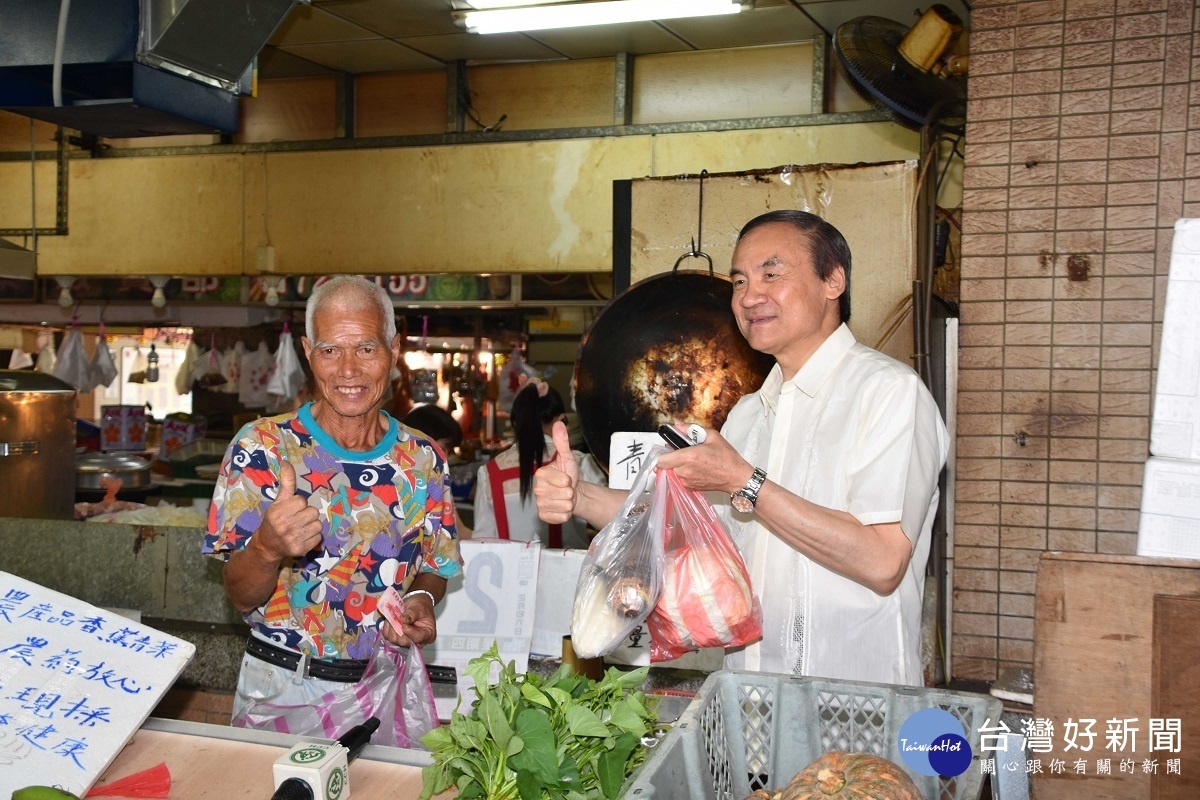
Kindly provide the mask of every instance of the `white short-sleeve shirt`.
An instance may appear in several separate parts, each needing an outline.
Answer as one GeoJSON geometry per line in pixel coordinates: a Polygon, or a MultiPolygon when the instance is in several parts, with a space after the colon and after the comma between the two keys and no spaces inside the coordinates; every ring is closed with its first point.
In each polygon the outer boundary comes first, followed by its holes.
{"type": "Polygon", "coordinates": [[[742,398],[729,415],[721,434],[752,464],[766,469],[768,479],[818,505],[848,512],[865,525],[898,522],[913,544],[912,558],[898,588],[887,597],[818,565],[776,537],[752,515],[736,513],[726,501],[720,509],[744,556],[764,613],[763,640],[726,656],[727,668],[912,685],[923,682],[919,646],[924,576],[938,497],[937,479],[948,455],[948,435],[935,401],[912,368],[859,343],[844,324],[825,341],[791,380],[785,382],[777,364],[758,392],[742,398]]]}

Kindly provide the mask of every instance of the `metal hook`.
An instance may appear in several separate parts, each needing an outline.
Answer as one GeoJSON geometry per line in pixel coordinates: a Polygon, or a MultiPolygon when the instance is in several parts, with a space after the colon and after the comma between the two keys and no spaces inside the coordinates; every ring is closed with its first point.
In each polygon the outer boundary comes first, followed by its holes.
{"type": "Polygon", "coordinates": [[[708,254],[698,251],[693,251],[682,254],[675,263],[672,272],[678,270],[680,264],[687,258],[702,258],[707,262],[710,275],[712,275],[714,271],[712,260],[708,254]]]}
{"type": "Polygon", "coordinates": [[[673,271],[677,270],[681,262],[687,258],[702,258],[707,262],[710,275],[714,275],[714,269],[711,257],[702,251],[702,232],[704,185],[704,178],[708,175],[707,170],[703,169],[699,176],[699,190],[698,211],[697,234],[695,238],[690,240],[690,250],[679,257],[675,263],[673,271]]]}

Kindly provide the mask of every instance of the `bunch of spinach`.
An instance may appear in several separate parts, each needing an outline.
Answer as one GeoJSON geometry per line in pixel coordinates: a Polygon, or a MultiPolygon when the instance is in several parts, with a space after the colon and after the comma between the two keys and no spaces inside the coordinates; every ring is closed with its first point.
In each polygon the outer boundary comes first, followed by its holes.
{"type": "Polygon", "coordinates": [[[474,681],[478,697],[467,716],[453,711],[449,724],[432,730],[420,740],[432,751],[434,762],[423,768],[421,800],[455,787],[460,799],[481,798],[488,800],[544,800],[611,800],[617,797],[625,778],[647,758],[641,739],[655,727],[657,702],[638,689],[649,671],[645,667],[627,672],[610,668],[599,682],[575,674],[565,665],[548,678],[516,672],[514,661],[504,665],[495,643],[489,651],[469,662],[467,672],[474,681]],[[494,665],[499,665],[498,681],[491,685],[489,677],[494,665]]]}

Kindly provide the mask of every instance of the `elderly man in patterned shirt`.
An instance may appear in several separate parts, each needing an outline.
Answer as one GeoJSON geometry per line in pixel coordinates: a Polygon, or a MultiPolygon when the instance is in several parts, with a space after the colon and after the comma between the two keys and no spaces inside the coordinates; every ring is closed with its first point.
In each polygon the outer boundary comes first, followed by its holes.
{"type": "Polygon", "coordinates": [[[313,372],[317,399],[292,412],[251,422],[236,435],[224,458],[213,498],[204,552],[225,561],[223,578],[226,594],[251,627],[234,703],[233,725],[281,729],[294,733],[328,735],[328,730],[296,730],[294,708],[355,707],[362,718],[342,720],[342,727],[376,715],[387,721],[396,711],[369,707],[378,700],[359,687],[381,636],[401,648],[428,644],[437,637],[434,608],[462,564],[445,454],[434,443],[381,411],[400,351],[391,301],[380,287],[359,277],[339,276],[316,287],[308,302],[303,347],[313,372]],[[399,629],[384,621],[377,604],[389,586],[402,593],[404,613],[399,629]]]}

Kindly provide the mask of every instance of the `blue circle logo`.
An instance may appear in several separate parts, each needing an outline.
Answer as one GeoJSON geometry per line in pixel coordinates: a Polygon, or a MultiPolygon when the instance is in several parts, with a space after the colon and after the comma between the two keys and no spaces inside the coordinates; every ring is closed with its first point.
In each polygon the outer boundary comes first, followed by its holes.
{"type": "Polygon", "coordinates": [[[906,766],[921,775],[951,777],[959,775],[966,771],[970,765],[973,754],[962,724],[954,715],[942,709],[932,708],[917,711],[908,717],[901,727],[899,734],[899,749],[906,766]]]}

